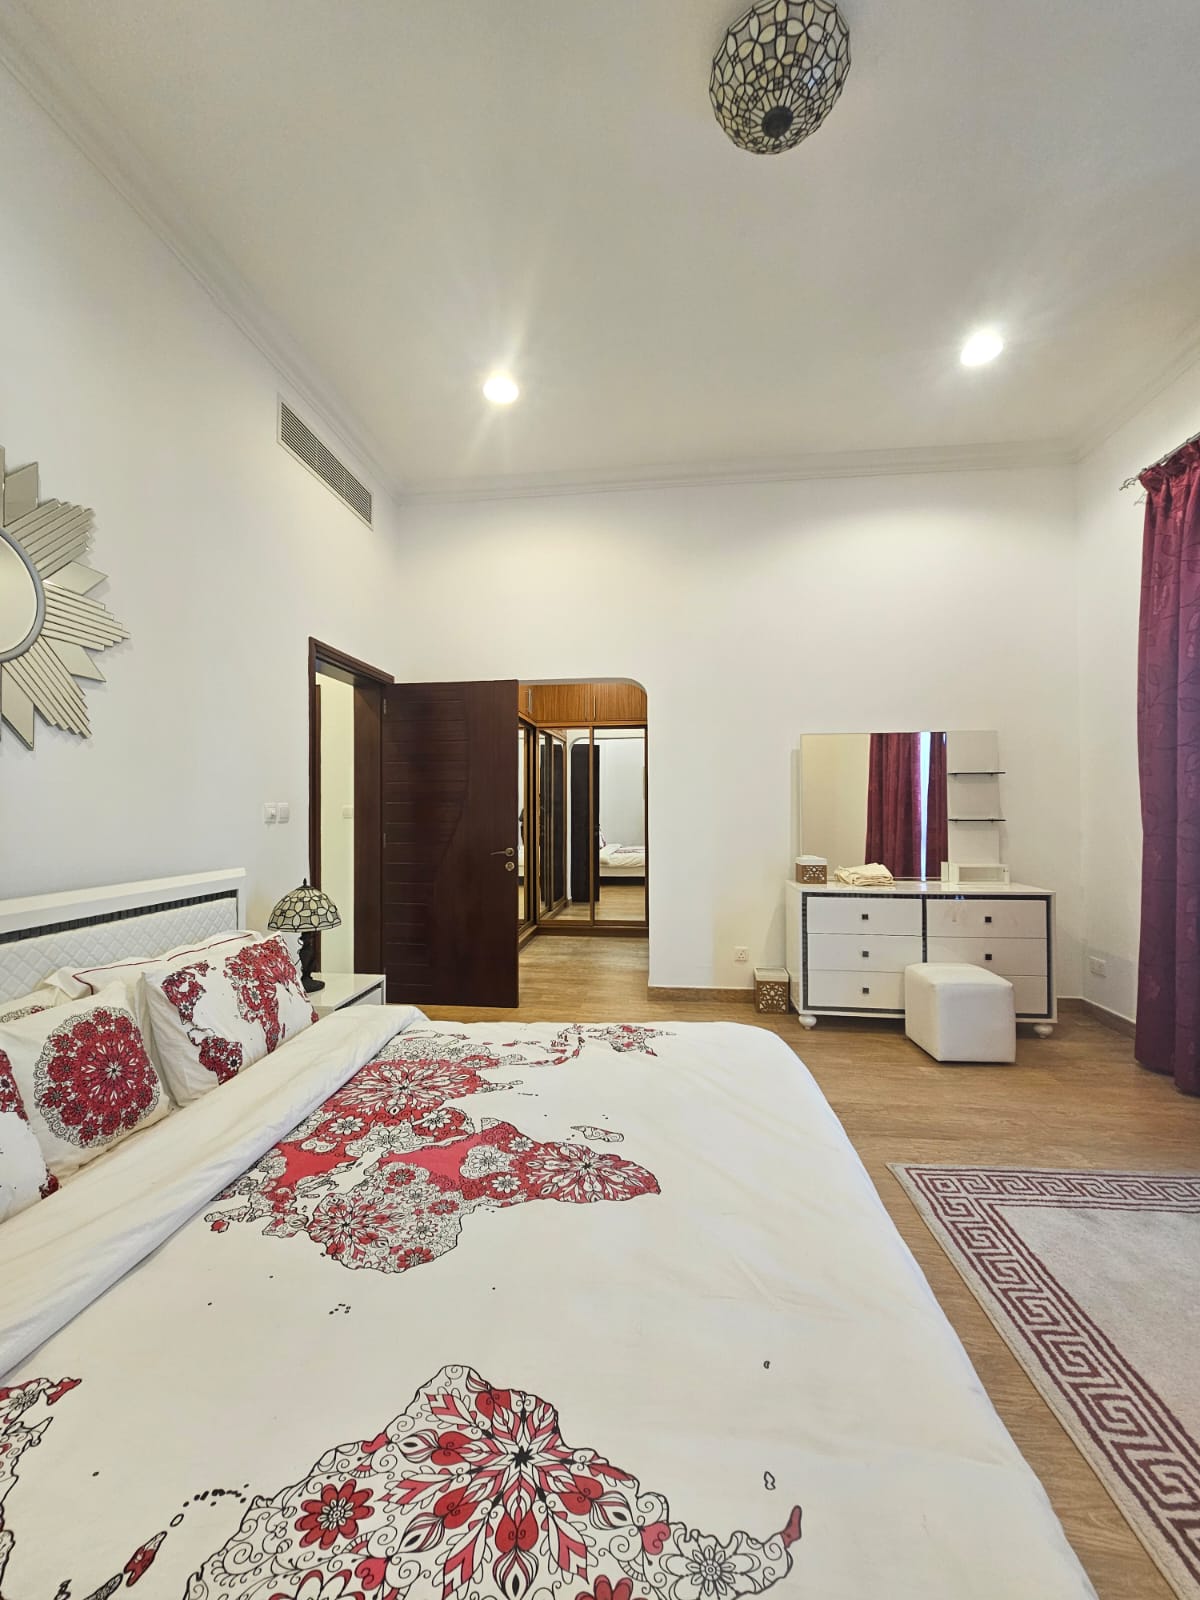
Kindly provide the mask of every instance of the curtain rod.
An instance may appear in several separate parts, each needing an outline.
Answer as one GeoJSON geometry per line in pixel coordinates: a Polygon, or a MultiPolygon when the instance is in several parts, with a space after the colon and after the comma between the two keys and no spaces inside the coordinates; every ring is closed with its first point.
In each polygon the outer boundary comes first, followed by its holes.
{"type": "MultiPolygon", "coordinates": [[[[1168,451],[1150,466],[1157,467],[1162,466],[1181,450],[1191,444],[1200,440],[1200,432],[1197,432],[1177,446],[1168,451]]],[[[1139,483],[1141,473],[1128,478],[1121,484],[1119,493],[1139,483]]],[[[1148,467],[1142,471],[1150,470],[1152,468],[1148,467]]]]}

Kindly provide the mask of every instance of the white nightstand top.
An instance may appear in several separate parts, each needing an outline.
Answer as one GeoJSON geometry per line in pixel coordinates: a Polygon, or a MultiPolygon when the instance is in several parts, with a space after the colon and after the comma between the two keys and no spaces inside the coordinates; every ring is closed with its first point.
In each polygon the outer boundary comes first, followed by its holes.
{"type": "Polygon", "coordinates": [[[309,996],[315,1010],[322,1016],[355,1003],[384,1004],[385,975],[373,974],[319,973],[313,975],[324,982],[324,988],[309,996]]]}

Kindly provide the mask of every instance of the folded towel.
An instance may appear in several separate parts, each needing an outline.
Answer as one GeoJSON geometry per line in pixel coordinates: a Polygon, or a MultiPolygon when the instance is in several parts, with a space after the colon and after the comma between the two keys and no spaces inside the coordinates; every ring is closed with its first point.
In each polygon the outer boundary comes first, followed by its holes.
{"type": "Polygon", "coordinates": [[[893,884],[895,880],[890,871],[880,863],[872,863],[857,867],[842,867],[837,870],[834,876],[836,882],[852,886],[875,887],[885,887],[893,884]]]}

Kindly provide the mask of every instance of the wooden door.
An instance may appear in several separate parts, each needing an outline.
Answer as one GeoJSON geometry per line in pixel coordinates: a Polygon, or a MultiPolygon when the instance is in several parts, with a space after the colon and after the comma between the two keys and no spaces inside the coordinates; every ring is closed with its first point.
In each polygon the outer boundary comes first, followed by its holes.
{"type": "Polygon", "coordinates": [[[382,721],[383,959],[389,1001],[439,1005],[514,1006],[518,1003],[517,844],[513,798],[517,785],[517,747],[512,735],[516,681],[395,685],[385,690],[382,721]]]}

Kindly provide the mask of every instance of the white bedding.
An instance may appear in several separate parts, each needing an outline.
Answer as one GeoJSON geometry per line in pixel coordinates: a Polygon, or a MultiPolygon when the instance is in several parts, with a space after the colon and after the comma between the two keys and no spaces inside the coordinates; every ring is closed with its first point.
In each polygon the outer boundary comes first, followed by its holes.
{"type": "Polygon", "coordinates": [[[768,1031],[733,1025],[594,1026],[436,1025],[392,1008],[355,1008],[327,1018],[230,1083],[116,1150],[0,1232],[0,1367],[14,1364],[0,1386],[0,1587],[6,1600],[52,1600],[65,1579],[75,1600],[138,1581],[138,1596],[320,1600],[522,1600],[723,1600],[767,1590],[812,1600],[1080,1600],[1093,1592],[832,1113],[796,1056],[768,1031]]]}
{"type": "Polygon", "coordinates": [[[620,872],[627,873],[640,873],[645,871],[645,846],[617,844],[603,846],[600,851],[599,858],[602,873],[608,875],[620,872]]]}

